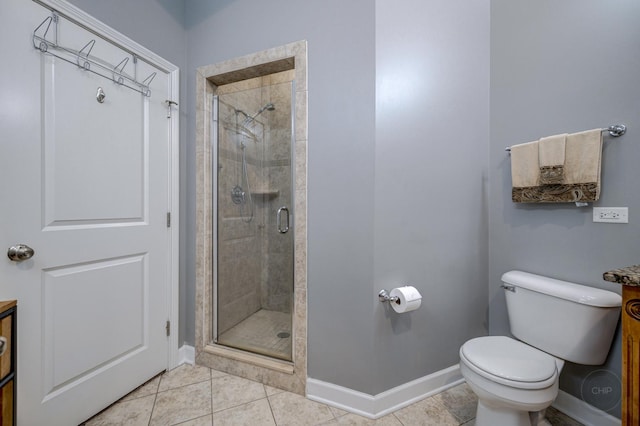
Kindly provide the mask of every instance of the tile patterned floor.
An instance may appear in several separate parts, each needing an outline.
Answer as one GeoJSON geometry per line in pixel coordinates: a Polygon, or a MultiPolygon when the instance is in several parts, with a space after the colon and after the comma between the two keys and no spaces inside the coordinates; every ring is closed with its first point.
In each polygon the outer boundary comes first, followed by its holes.
{"type": "MultiPolygon", "coordinates": [[[[87,426],[143,425],[148,426],[263,426],[349,425],[360,426],[447,426],[472,425],[476,407],[475,395],[465,383],[420,401],[377,420],[371,420],[351,413],[309,400],[301,396],[277,389],[252,381],[199,366],[183,365],[153,379],[82,425],[87,426]]],[[[553,426],[581,426],[577,422],[554,409],[549,409],[547,417],[553,426]]]]}

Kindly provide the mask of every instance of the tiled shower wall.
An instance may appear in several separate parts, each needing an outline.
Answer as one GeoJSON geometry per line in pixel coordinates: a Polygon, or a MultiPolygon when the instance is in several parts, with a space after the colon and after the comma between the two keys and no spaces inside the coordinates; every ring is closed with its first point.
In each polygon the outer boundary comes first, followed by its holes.
{"type": "Polygon", "coordinates": [[[270,189],[279,191],[277,196],[265,197],[265,223],[263,243],[264,260],[261,300],[263,309],[292,313],[293,273],[293,219],[295,215],[292,196],[292,167],[291,163],[292,131],[291,113],[292,103],[292,94],[291,81],[295,78],[292,70],[264,77],[263,79],[270,80],[265,89],[270,100],[277,108],[269,114],[269,132],[265,140],[265,153],[263,166],[264,180],[270,189]],[[285,206],[290,212],[289,232],[283,234],[278,231],[276,220],[278,208],[285,206]]]}
{"type": "MultiPolygon", "coordinates": [[[[286,205],[293,215],[291,189],[291,83],[293,79],[293,70],[218,87],[219,104],[218,213],[218,286],[218,332],[223,333],[260,309],[291,313],[293,282],[293,244],[292,240],[293,222],[289,233],[282,234],[277,230],[276,215],[278,208],[286,205]],[[235,108],[241,109],[251,116],[268,102],[275,103],[275,111],[266,111],[256,118],[255,125],[250,127],[257,137],[257,142],[245,137],[248,176],[254,207],[253,219],[249,221],[250,213],[248,204],[241,213],[241,206],[233,203],[230,194],[233,187],[239,185],[248,190],[242,182],[241,151],[237,133],[233,131],[235,122],[235,108]]],[[[239,115],[240,123],[245,116],[239,115]]]]}

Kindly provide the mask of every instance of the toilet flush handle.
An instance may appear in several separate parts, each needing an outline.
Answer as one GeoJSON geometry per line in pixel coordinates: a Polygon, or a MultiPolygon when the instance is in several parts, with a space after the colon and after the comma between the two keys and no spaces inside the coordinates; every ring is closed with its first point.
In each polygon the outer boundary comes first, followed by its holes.
{"type": "Polygon", "coordinates": [[[501,283],[501,287],[506,290],[511,292],[515,292],[515,286],[503,283],[502,285],[501,283]]]}

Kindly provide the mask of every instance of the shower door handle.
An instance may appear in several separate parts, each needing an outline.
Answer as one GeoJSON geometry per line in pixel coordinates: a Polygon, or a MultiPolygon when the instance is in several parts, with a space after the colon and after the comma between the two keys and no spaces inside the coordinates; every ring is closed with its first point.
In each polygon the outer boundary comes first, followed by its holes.
{"type": "Polygon", "coordinates": [[[283,234],[289,231],[289,209],[285,206],[283,206],[278,209],[277,214],[277,224],[278,232],[283,234]],[[283,228],[282,223],[282,212],[286,213],[286,224],[283,228]]]}

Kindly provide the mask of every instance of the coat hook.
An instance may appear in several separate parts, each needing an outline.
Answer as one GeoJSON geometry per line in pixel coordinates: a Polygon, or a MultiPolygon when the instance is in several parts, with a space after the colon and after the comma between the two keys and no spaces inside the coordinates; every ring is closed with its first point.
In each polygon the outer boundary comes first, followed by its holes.
{"type": "Polygon", "coordinates": [[[98,87],[96,95],[96,100],[100,103],[104,103],[104,100],[106,96],[102,87],[98,87]]]}

